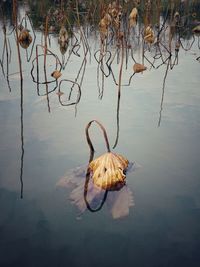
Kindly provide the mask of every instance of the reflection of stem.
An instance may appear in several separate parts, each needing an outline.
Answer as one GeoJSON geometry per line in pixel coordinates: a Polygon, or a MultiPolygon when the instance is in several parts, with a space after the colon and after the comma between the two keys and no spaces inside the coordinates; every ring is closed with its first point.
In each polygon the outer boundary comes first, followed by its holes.
{"type": "Polygon", "coordinates": [[[91,172],[89,168],[90,167],[88,167],[85,180],[84,191],[84,200],[88,210],[91,212],[96,212],[101,210],[107,198],[108,192],[108,190],[105,190],[103,198],[100,204],[97,208],[92,208],[89,203],[87,199],[87,195],[89,182],[91,174],[91,172]]]}
{"type": "Polygon", "coordinates": [[[119,137],[119,115],[120,105],[121,89],[122,72],[123,67],[124,55],[124,44],[123,39],[121,39],[122,49],[122,53],[121,62],[119,74],[118,90],[118,94],[117,109],[117,132],[116,139],[114,144],[113,149],[117,146],[119,137]]]}
{"type": "MultiPolygon", "coordinates": [[[[87,199],[88,187],[91,175],[91,171],[88,164],[88,166],[85,179],[84,192],[84,200],[88,210],[92,212],[96,212],[100,210],[103,206],[106,200],[108,194],[108,190],[105,190],[105,192],[102,200],[100,204],[97,208],[92,208],[89,203],[87,199]]],[[[89,163],[93,160],[94,156],[94,148],[90,139],[88,129],[89,131],[90,124],[91,126],[92,122],[96,122],[99,125],[103,132],[107,147],[109,153],[110,151],[110,150],[107,136],[106,131],[102,124],[95,120],[92,121],[87,124],[86,129],[86,137],[88,144],[90,148],[90,152],[89,163]]]]}
{"type": "Polygon", "coordinates": [[[165,85],[168,72],[170,64],[170,59],[172,58],[169,58],[168,61],[167,66],[164,77],[163,81],[162,94],[160,106],[160,110],[159,114],[160,114],[159,116],[158,127],[160,127],[162,115],[163,105],[164,97],[165,89],[165,85]]]}
{"type": "Polygon", "coordinates": [[[81,98],[81,88],[79,84],[73,81],[66,79],[64,79],[60,81],[58,90],[59,94],[58,93],[59,97],[59,101],[62,106],[68,106],[73,105],[77,106],[77,105],[79,102],[81,98]],[[66,82],[64,81],[69,82],[73,84],[73,90],[71,86],[69,97],[68,95],[68,102],[71,98],[71,95],[74,88],[74,85],[77,85],[78,89],[78,91],[77,100],[74,102],[68,104],[64,104],[61,99],[61,84],[64,82],[66,82]]]}
{"type": "Polygon", "coordinates": [[[9,78],[9,66],[11,59],[11,50],[10,46],[9,39],[7,39],[6,34],[6,27],[4,24],[3,28],[4,38],[4,42],[2,58],[2,71],[5,78],[4,65],[3,67],[4,56],[4,52],[6,52],[6,77],[7,83],[9,90],[9,92],[11,92],[11,88],[9,78]],[[8,48],[9,46],[9,50],[8,48]]]}
{"type": "Polygon", "coordinates": [[[23,198],[23,173],[24,157],[24,145],[23,128],[23,80],[21,80],[21,87],[20,85],[21,93],[21,98],[20,102],[21,116],[20,120],[21,122],[21,160],[20,175],[21,191],[21,198],[23,198]]]}
{"type": "Polygon", "coordinates": [[[24,151],[24,147],[23,130],[23,80],[22,69],[22,65],[20,51],[18,39],[17,21],[17,13],[16,15],[17,7],[17,1],[15,0],[13,0],[13,16],[15,25],[16,41],[18,57],[19,66],[20,74],[20,96],[21,94],[20,102],[21,118],[20,116],[21,128],[21,159],[20,174],[21,192],[21,198],[23,198],[23,167],[24,151]]]}
{"type": "Polygon", "coordinates": [[[46,20],[45,31],[45,42],[44,57],[44,72],[46,87],[46,96],[47,100],[48,112],[50,112],[50,104],[48,91],[47,76],[46,67],[46,63],[47,47],[47,42],[48,26],[48,16],[46,16],[46,20]]]}

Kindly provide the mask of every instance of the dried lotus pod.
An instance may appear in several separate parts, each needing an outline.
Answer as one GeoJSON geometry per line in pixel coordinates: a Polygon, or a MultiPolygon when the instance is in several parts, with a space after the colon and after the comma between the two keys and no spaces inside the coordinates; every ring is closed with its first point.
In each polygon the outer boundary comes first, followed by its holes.
{"type": "Polygon", "coordinates": [[[102,18],[99,23],[100,32],[102,28],[107,28],[108,26],[107,25],[107,21],[103,18],[102,18]]]}
{"type": "Polygon", "coordinates": [[[115,30],[119,30],[120,29],[121,21],[120,17],[118,15],[117,17],[113,19],[113,25],[115,29],[115,30]]]}
{"type": "Polygon", "coordinates": [[[63,26],[62,26],[59,33],[58,42],[60,44],[63,46],[64,46],[64,44],[68,43],[69,39],[69,36],[67,31],[65,27],[63,26]]]}
{"type": "Polygon", "coordinates": [[[129,19],[135,19],[136,20],[138,13],[138,12],[137,8],[133,8],[129,16],[129,19]]]}
{"type": "Polygon", "coordinates": [[[200,33],[200,25],[198,25],[192,29],[192,32],[195,34],[199,35],[200,33]]]}
{"type": "Polygon", "coordinates": [[[175,12],[174,16],[174,20],[177,22],[180,20],[180,16],[179,12],[175,12]]]}
{"type": "Polygon", "coordinates": [[[148,25],[145,29],[144,34],[144,40],[149,43],[151,44],[154,43],[155,39],[155,36],[153,31],[151,27],[149,26],[148,25]]]}
{"type": "Polygon", "coordinates": [[[139,73],[144,71],[148,68],[142,64],[138,63],[135,63],[133,66],[133,70],[135,73],[139,73]]]}
{"type": "Polygon", "coordinates": [[[136,23],[136,19],[129,19],[129,26],[130,28],[135,27],[136,23]]]}
{"type": "Polygon", "coordinates": [[[103,19],[105,24],[106,24],[107,27],[110,26],[111,22],[112,22],[112,18],[111,18],[110,14],[107,13],[105,14],[103,19]]]}
{"type": "Polygon", "coordinates": [[[51,76],[55,78],[56,79],[58,79],[62,74],[60,71],[56,70],[52,72],[51,76]]]}
{"type": "Polygon", "coordinates": [[[129,26],[130,28],[135,26],[136,24],[136,23],[138,12],[137,8],[133,8],[129,16],[129,26]]]}
{"type": "Polygon", "coordinates": [[[66,52],[68,47],[69,40],[69,36],[67,31],[65,27],[63,26],[62,26],[59,32],[58,42],[60,46],[60,51],[63,56],[66,52]]]}
{"type": "Polygon", "coordinates": [[[32,41],[32,38],[29,32],[30,31],[24,28],[20,31],[19,35],[18,40],[22,48],[26,49],[27,48],[28,48],[32,41]]]}
{"type": "Polygon", "coordinates": [[[106,18],[104,17],[100,20],[99,25],[100,37],[103,42],[107,37],[108,33],[108,22],[106,18]]]}
{"type": "Polygon", "coordinates": [[[125,183],[126,176],[125,173],[129,163],[127,159],[120,155],[110,152],[104,154],[96,159],[90,162],[89,167],[90,172],[91,171],[92,175],[93,183],[97,186],[105,190],[116,190],[122,187],[125,183]]]}

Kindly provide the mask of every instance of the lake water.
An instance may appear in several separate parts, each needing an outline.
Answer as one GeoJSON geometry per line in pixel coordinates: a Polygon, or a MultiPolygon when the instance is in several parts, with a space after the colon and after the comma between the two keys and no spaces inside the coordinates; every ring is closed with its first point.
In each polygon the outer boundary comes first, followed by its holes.
{"type": "MultiPolygon", "coordinates": [[[[172,39],[172,50],[170,60],[165,46],[169,40],[169,24],[162,36],[164,45],[160,47],[165,63],[157,56],[155,60],[156,45],[146,44],[143,58],[142,41],[137,37],[143,26],[138,23],[130,38],[134,59],[148,67],[146,71],[134,75],[129,86],[125,86],[133,72],[132,68],[134,61],[128,48],[117,48],[113,40],[106,49],[114,56],[118,50],[119,62],[116,55],[111,66],[115,77],[118,83],[122,49],[129,51],[127,69],[125,59],[123,63],[122,82],[119,112],[117,114],[118,87],[114,82],[112,75],[104,79],[103,95],[98,96],[102,88],[102,73],[94,56],[101,46],[97,30],[85,24],[81,29],[85,36],[81,40],[79,27],[74,25],[72,43],[77,38],[80,47],[78,54],[70,52],[74,46],[70,43],[63,59],[58,42],[58,32],[49,33],[48,49],[60,58],[61,62],[67,63],[58,82],[65,79],[81,83],[82,73],[81,98],[77,105],[65,106],[70,89],[71,81],[62,81],[60,90],[63,94],[59,103],[58,87],[50,93],[55,87],[56,82],[48,84],[38,84],[33,81],[33,76],[37,81],[36,62],[36,44],[44,44],[44,34],[35,24],[35,37],[27,50],[20,47],[23,83],[20,78],[15,32],[6,20],[8,56],[4,47],[3,19],[0,34],[0,55],[2,55],[0,73],[0,243],[0,267],[17,266],[61,266],[80,267],[101,266],[172,267],[183,266],[198,267],[200,260],[200,93],[199,87],[200,79],[200,63],[198,59],[200,55],[199,36],[193,34],[189,27],[181,42],[180,48],[175,52],[176,34],[172,39]],[[111,147],[115,144],[117,133],[119,138],[114,152],[122,155],[135,164],[135,169],[127,173],[126,190],[132,194],[135,204],[129,207],[128,214],[119,218],[113,218],[112,210],[107,200],[98,212],[91,212],[87,209],[81,214],[76,204],[71,201],[72,189],[61,186],[60,179],[75,175],[73,170],[80,166],[87,166],[90,153],[85,134],[85,126],[93,119],[100,121],[105,127],[111,147]],[[88,44],[90,48],[84,59],[84,51],[88,44]],[[175,59],[177,64],[169,66],[175,59]],[[100,86],[98,87],[98,69],[100,86]]],[[[101,130],[94,124],[89,131],[95,150],[95,158],[107,151],[101,130]]],[[[50,75],[55,68],[55,56],[47,56],[47,80],[53,79],[50,75]]],[[[39,67],[40,81],[45,81],[43,62],[43,55],[38,62],[39,67]]],[[[19,6],[18,19],[22,19],[28,6],[19,6]]],[[[76,102],[78,88],[74,86],[70,102],[76,102]]],[[[33,38],[33,30],[27,17],[27,24],[33,38]]],[[[110,72],[103,60],[104,73],[110,72]]],[[[121,194],[117,192],[109,192],[112,203],[112,194],[121,194]]],[[[196,20],[200,20],[198,8],[196,20]]],[[[38,47],[43,54],[42,48],[38,47]]]]}

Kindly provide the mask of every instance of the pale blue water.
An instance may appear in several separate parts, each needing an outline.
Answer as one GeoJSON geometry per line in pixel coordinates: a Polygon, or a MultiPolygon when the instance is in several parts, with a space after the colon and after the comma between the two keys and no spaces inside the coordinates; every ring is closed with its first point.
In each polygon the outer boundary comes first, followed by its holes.
{"type": "MultiPolygon", "coordinates": [[[[127,176],[127,185],[133,193],[135,205],[130,208],[128,216],[117,220],[113,219],[106,204],[99,212],[93,213],[86,211],[81,218],[77,218],[79,211],[69,200],[70,191],[56,186],[61,177],[70,170],[88,162],[89,152],[85,136],[85,126],[91,119],[99,119],[106,129],[112,147],[116,137],[117,88],[111,77],[105,80],[105,88],[102,100],[98,99],[98,91],[96,78],[97,64],[93,56],[98,47],[98,40],[93,35],[88,40],[91,46],[91,63],[88,55],[86,70],[82,87],[82,95],[75,114],[75,106],[64,107],[60,105],[56,91],[49,95],[51,113],[48,112],[46,97],[37,96],[36,85],[30,76],[31,62],[26,63],[25,50],[21,49],[23,74],[23,148],[21,137],[20,81],[18,74],[9,75],[11,93],[1,70],[0,75],[0,186],[0,266],[71,266],[126,266],[149,267],[182,266],[198,267],[200,260],[199,252],[200,244],[200,101],[199,81],[200,62],[195,59],[199,56],[198,40],[197,36],[191,49],[187,52],[180,48],[178,65],[167,73],[160,127],[158,127],[162,94],[162,86],[166,65],[154,70],[146,63],[148,70],[134,76],[130,87],[121,87],[119,143],[114,151],[136,162],[139,168],[127,176]],[[23,181],[23,199],[20,198],[21,185],[20,176],[23,181]]],[[[80,50],[81,57],[72,56],[66,68],[62,72],[62,79],[75,79],[82,59],[82,50],[80,50]]],[[[97,156],[106,151],[103,137],[95,126],[91,133],[97,156]]],[[[12,34],[9,38],[12,50],[12,62],[10,66],[10,74],[18,72],[16,45],[12,34]]],[[[56,37],[51,36],[51,50],[60,56],[56,37]]],[[[123,82],[128,81],[133,63],[130,59],[128,72],[123,72],[123,82]]],[[[36,32],[36,43],[41,41],[41,32],[36,32]]],[[[120,65],[113,66],[117,78],[120,65]]],[[[140,49],[134,55],[141,60],[140,49]]],[[[1,41],[3,36],[1,30],[1,41]]]]}

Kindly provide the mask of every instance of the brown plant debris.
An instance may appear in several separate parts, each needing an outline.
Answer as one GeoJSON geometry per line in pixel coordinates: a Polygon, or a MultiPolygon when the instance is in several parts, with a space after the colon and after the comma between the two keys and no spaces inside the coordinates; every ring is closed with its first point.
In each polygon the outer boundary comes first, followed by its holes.
{"type": "Polygon", "coordinates": [[[102,155],[96,159],[90,162],[89,166],[89,170],[90,170],[92,174],[92,178],[95,185],[105,190],[110,190],[119,188],[125,184],[125,181],[126,177],[125,172],[128,166],[128,160],[124,157],[118,154],[112,153],[113,152],[109,152],[102,155]]]}
{"type": "Polygon", "coordinates": [[[56,79],[58,79],[62,74],[60,71],[56,70],[52,72],[51,76],[55,78],[56,79]]]}
{"type": "Polygon", "coordinates": [[[28,48],[32,41],[32,38],[29,32],[30,31],[24,28],[20,31],[19,35],[18,40],[22,48],[26,49],[27,48],[28,48]]]}
{"type": "Polygon", "coordinates": [[[148,68],[142,64],[138,63],[135,63],[133,66],[133,70],[135,73],[139,73],[144,71],[148,68]]]}
{"type": "Polygon", "coordinates": [[[146,42],[151,44],[154,43],[155,39],[155,36],[153,30],[150,26],[147,26],[144,31],[144,39],[146,42]]]}

